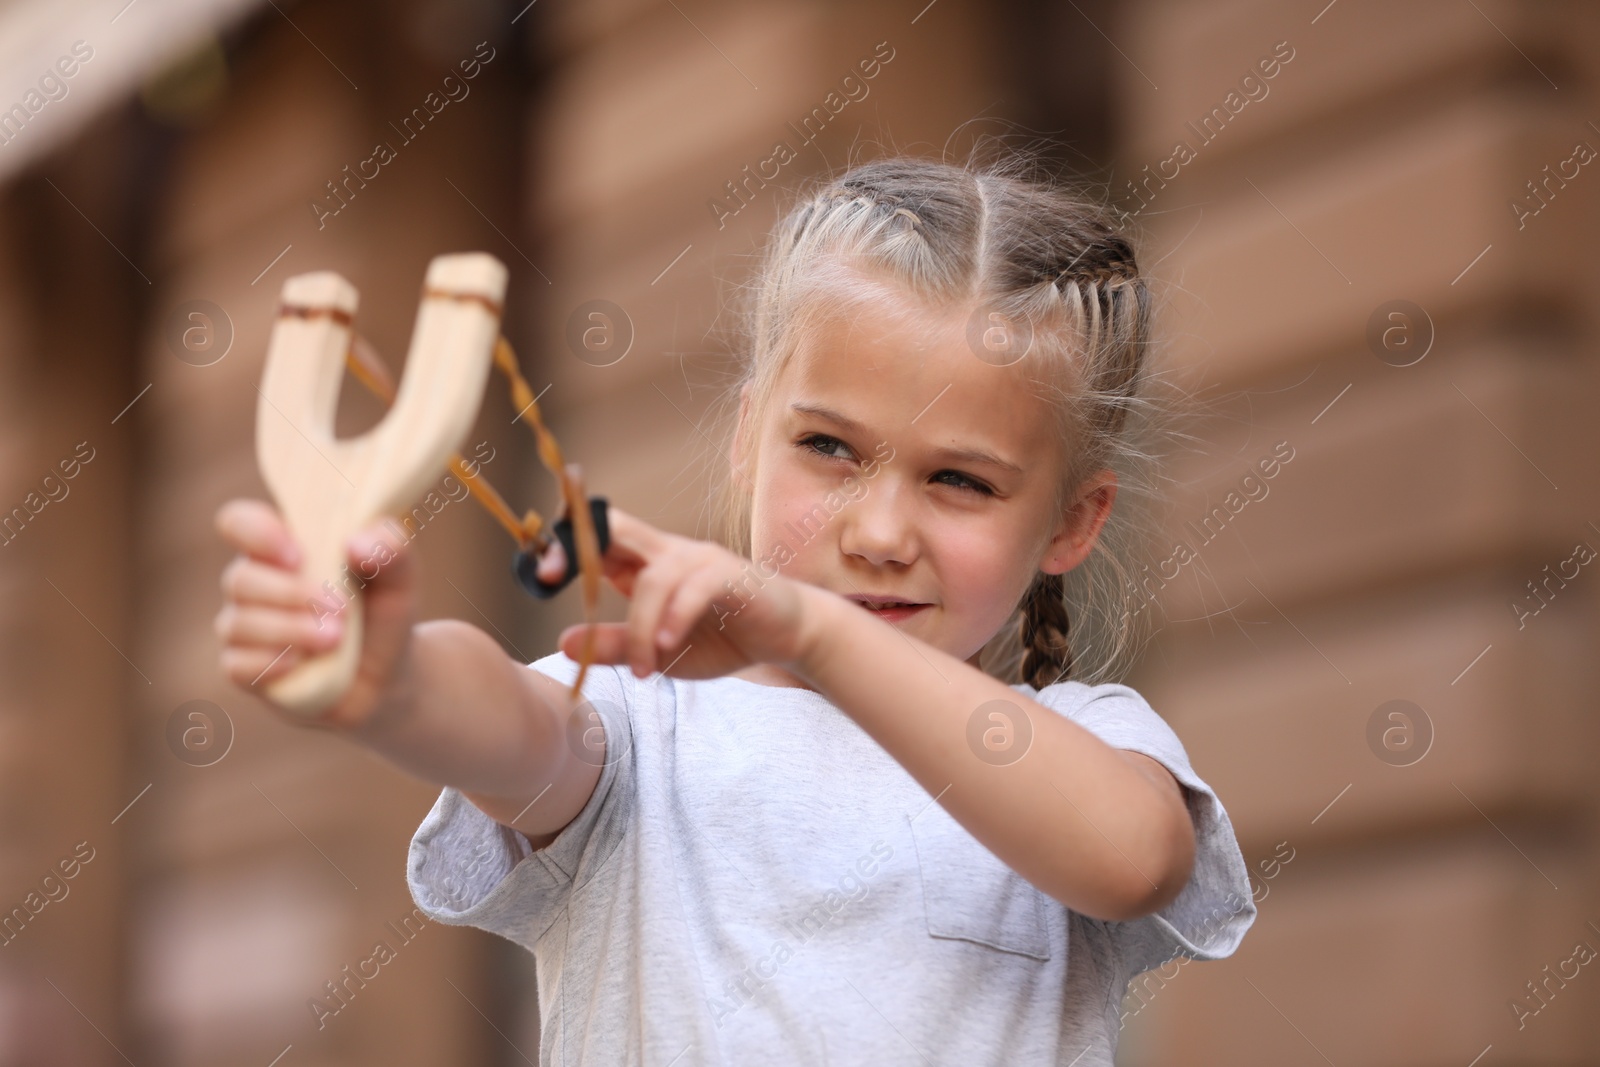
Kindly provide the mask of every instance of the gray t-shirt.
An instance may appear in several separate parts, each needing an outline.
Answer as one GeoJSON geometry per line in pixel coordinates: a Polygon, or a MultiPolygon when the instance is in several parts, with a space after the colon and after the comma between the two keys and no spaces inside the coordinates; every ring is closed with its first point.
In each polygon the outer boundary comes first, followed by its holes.
{"type": "MultiPolygon", "coordinates": [[[[1198,839],[1193,876],[1177,899],[1159,913],[1128,922],[1096,920],[1072,911],[1033,887],[980,844],[846,714],[819,693],[732,678],[685,682],[657,674],[637,680],[625,666],[591,668],[584,689],[606,730],[605,764],[588,804],[546,849],[532,852],[524,838],[489,818],[452,788],[445,788],[409,845],[408,886],[419,908],[435,921],[480,927],[533,952],[541,1022],[540,1065],[650,1065],[1041,1064],[1111,1067],[1129,979],[1178,955],[1204,960],[1230,956],[1256,915],[1245,865],[1224,807],[1192,769],[1178,737],[1137,692],[1120,684],[1013,687],[1118,747],[1148,754],[1184,784],[1198,839]]],[[[530,665],[570,685],[577,664],[558,652],[530,665]]]]}

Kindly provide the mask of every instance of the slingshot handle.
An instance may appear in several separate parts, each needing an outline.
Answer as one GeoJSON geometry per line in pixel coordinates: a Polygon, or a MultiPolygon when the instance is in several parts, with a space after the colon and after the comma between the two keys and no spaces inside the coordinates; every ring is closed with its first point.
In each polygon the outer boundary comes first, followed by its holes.
{"type": "Polygon", "coordinates": [[[340,699],[353,680],[362,643],[361,587],[373,576],[352,573],[346,562],[345,543],[352,534],[386,515],[402,512],[446,472],[450,456],[459,450],[475,419],[490,368],[508,273],[500,260],[481,252],[436,256],[429,265],[407,360],[394,403],[376,427],[354,438],[334,438],[334,421],[358,300],[357,290],[335,272],[318,272],[292,276],[284,284],[259,393],[256,429],[257,459],[267,485],[304,552],[301,570],[336,601],[343,600],[344,634],[337,648],[309,659],[265,687],[268,698],[286,709],[312,718],[340,699]]]}

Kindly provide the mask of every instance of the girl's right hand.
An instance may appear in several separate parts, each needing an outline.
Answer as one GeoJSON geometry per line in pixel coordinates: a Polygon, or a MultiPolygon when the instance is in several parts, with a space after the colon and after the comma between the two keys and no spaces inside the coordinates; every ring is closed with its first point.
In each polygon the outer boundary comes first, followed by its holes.
{"type": "MultiPolygon", "coordinates": [[[[236,684],[266,697],[262,688],[306,660],[334,650],[349,620],[336,599],[299,572],[303,555],[289,527],[275,508],[263,500],[233,499],[220,506],[214,518],[217,531],[239,554],[222,572],[223,605],[214,622],[221,643],[220,664],[224,674],[236,684]]],[[[355,730],[365,725],[395,694],[406,669],[415,614],[416,574],[409,550],[385,526],[376,525],[353,537],[347,561],[362,600],[363,644],[354,681],[339,701],[312,720],[282,709],[279,715],[295,723],[355,730]]]]}

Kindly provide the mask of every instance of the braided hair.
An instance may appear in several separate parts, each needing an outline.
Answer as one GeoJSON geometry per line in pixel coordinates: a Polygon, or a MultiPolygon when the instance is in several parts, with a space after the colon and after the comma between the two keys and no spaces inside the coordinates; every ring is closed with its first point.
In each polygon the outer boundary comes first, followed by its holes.
{"type": "MultiPolygon", "coordinates": [[[[1117,509],[1101,528],[1090,556],[1068,575],[1038,573],[1019,600],[1017,623],[990,640],[1001,663],[996,673],[1041,688],[1070,676],[1079,680],[1107,675],[1133,643],[1132,618],[1125,608],[1132,567],[1122,556],[1138,529],[1135,500],[1146,481],[1148,450],[1130,429],[1130,416],[1145,409],[1151,297],[1130,240],[1117,230],[1116,215],[1089,193],[1029,173],[1034,163],[1017,154],[984,167],[897,156],[857,165],[804,191],[771,233],[741,326],[748,333],[732,346],[747,360],[731,398],[747,390],[754,411],[762,411],[781,370],[814,318],[839,305],[841,285],[851,296],[887,282],[938,306],[972,303],[1029,326],[1036,394],[1050,402],[1065,473],[1057,500],[1071,501],[1094,473],[1108,468],[1116,475],[1117,509]],[[1068,602],[1074,603],[1077,625],[1069,625],[1068,602]]],[[[724,541],[737,552],[750,554],[749,483],[730,477],[720,489],[724,541]]]]}
{"type": "Polygon", "coordinates": [[[1021,666],[1022,679],[1036,689],[1042,689],[1070,674],[1072,665],[1072,657],[1069,639],[1069,619],[1064,599],[1062,578],[1060,574],[1041,574],[1033,581],[1023,599],[1021,611],[1020,636],[1024,651],[1021,666]]]}

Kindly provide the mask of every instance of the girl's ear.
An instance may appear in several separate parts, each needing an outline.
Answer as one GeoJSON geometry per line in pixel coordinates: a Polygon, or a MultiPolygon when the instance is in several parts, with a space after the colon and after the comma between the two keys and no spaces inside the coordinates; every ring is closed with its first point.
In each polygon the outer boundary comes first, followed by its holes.
{"type": "Polygon", "coordinates": [[[1118,488],[1116,476],[1111,470],[1101,470],[1087,479],[1073,502],[1062,512],[1058,526],[1039,565],[1041,571],[1048,574],[1062,574],[1080,565],[1092,550],[1111,511],[1118,488]]]}

